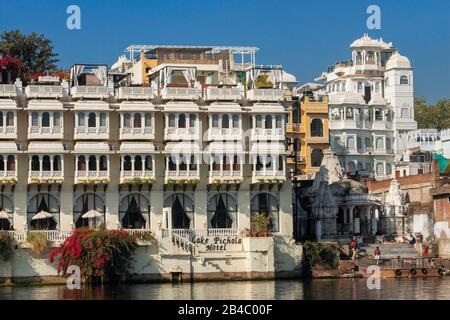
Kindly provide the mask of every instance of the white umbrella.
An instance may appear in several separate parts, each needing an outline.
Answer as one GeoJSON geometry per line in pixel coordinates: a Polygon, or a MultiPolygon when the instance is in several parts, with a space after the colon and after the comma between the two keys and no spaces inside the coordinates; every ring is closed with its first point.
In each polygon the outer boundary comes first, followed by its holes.
{"type": "Polygon", "coordinates": [[[9,220],[9,215],[3,210],[1,211],[0,212],[0,219],[4,219],[9,220]]]}
{"type": "Polygon", "coordinates": [[[39,213],[35,214],[32,218],[32,220],[39,220],[52,218],[53,220],[53,215],[45,211],[40,211],[39,213]]]}
{"type": "Polygon", "coordinates": [[[94,218],[101,217],[104,215],[99,212],[93,209],[83,214],[82,217],[84,219],[94,218]]]}

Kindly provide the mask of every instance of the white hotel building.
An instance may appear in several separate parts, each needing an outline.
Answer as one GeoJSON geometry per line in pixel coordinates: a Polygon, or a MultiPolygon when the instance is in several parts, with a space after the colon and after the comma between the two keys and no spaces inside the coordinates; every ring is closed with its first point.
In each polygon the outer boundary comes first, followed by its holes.
{"type": "MultiPolygon", "coordinates": [[[[167,274],[175,270],[190,273],[208,273],[225,274],[253,272],[267,276],[280,272],[298,272],[301,255],[292,241],[292,188],[286,165],[284,88],[281,68],[259,67],[254,64],[254,48],[239,48],[239,54],[253,54],[251,62],[242,62],[220,73],[210,66],[218,54],[229,53],[234,56],[236,48],[213,48],[185,47],[174,51],[173,65],[169,60],[148,73],[158,75],[151,86],[128,86],[126,73],[110,73],[104,65],[76,65],[72,67],[70,81],[47,78],[22,88],[20,79],[13,83],[0,85],[0,210],[9,217],[1,223],[2,229],[11,229],[17,241],[26,243],[26,233],[44,229],[50,241],[57,245],[76,227],[105,223],[108,229],[122,228],[132,233],[152,230],[159,239],[157,247],[141,246],[134,273],[141,276],[167,274]],[[270,217],[271,238],[247,238],[244,231],[251,228],[251,217],[262,212],[270,217]],[[213,240],[235,239],[238,243],[212,252],[196,240],[202,236],[213,240]],[[192,54],[193,49],[207,54],[206,62],[199,59],[196,64],[179,62],[192,54]],[[198,80],[197,75],[206,64],[215,81],[205,84],[198,80]],[[266,73],[273,83],[271,87],[258,88],[257,77],[266,73]],[[231,81],[238,76],[244,77],[245,82],[231,81]],[[49,217],[45,219],[36,219],[39,212],[49,217]]],[[[40,259],[37,275],[55,275],[54,267],[40,259]]],[[[24,270],[19,276],[30,276],[24,270]]]]}
{"type": "Polygon", "coordinates": [[[342,167],[350,174],[358,173],[362,176],[369,175],[379,180],[393,175],[395,162],[398,161],[407,147],[407,135],[408,131],[417,129],[417,125],[414,119],[413,90],[413,69],[408,58],[399,54],[392,43],[385,43],[382,39],[376,40],[365,35],[351,44],[352,60],[339,62],[326,70],[318,80],[324,80],[329,97],[330,139],[331,148],[338,157],[342,167]]]}

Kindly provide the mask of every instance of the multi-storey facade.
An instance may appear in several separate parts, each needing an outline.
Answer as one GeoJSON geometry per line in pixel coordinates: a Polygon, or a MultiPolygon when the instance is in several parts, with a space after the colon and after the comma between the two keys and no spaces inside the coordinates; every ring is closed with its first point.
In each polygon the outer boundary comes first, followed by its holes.
{"type": "Polygon", "coordinates": [[[267,215],[273,236],[289,240],[292,236],[292,200],[290,180],[286,168],[285,125],[286,111],[281,78],[274,76],[271,68],[250,67],[244,71],[245,85],[229,84],[225,87],[217,83],[218,74],[211,71],[214,81],[206,84],[192,66],[163,64],[157,72],[149,71],[150,79],[155,72],[164,77],[156,79],[157,87],[126,86],[127,78],[115,83],[104,65],[76,65],[72,68],[70,82],[47,79],[21,88],[19,79],[15,84],[2,85],[0,92],[0,140],[0,156],[1,210],[9,214],[8,224],[1,224],[2,228],[15,230],[16,238],[27,231],[44,230],[52,242],[64,239],[74,228],[104,224],[110,229],[124,228],[131,233],[153,231],[161,241],[175,237],[186,246],[196,246],[196,237],[243,237],[247,229],[253,229],[252,218],[258,214],[267,215]],[[272,77],[272,82],[264,78],[266,86],[258,84],[262,73],[272,77]]]}
{"type": "Polygon", "coordinates": [[[405,57],[399,54],[393,45],[380,40],[375,40],[365,35],[351,44],[352,60],[338,63],[331,67],[323,73],[321,79],[325,81],[329,97],[330,137],[330,144],[345,171],[351,174],[356,172],[361,175],[371,175],[379,180],[392,175],[394,162],[399,160],[407,145],[407,132],[416,129],[418,124],[414,121],[413,98],[413,73],[410,61],[405,57]]]}

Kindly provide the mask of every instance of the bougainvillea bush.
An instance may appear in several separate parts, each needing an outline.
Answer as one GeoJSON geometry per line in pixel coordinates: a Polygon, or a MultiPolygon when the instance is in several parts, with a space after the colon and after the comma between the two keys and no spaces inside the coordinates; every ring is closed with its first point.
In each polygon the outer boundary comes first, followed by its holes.
{"type": "Polygon", "coordinates": [[[76,265],[80,267],[82,277],[87,278],[91,278],[108,276],[112,279],[116,277],[125,275],[132,261],[131,257],[135,252],[137,245],[136,238],[121,230],[108,230],[103,227],[98,230],[94,230],[85,228],[76,229],[71,236],[66,239],[60,247],[51,252],[49,260],[52,264],[56,258],[57,260],[58,274],[66,276],[69,265],[76,265]]]}

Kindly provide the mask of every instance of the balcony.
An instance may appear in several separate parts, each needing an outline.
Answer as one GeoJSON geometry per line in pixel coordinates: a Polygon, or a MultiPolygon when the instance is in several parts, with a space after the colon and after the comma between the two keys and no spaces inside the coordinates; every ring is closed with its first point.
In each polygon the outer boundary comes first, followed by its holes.
{"type": "Polygon", "coordinates": [[[241,170],[213,170],[209,172],[209,184],[232,183],[239,184],[243,182],[243,175],[241,170]]]}
{"type": "Polygon", "coordinates": [[[195,140],[199,140],[199,132],[198,128],[195,127],[191,128],[184,128],[168,127],[170,128],[165,128],[164,133],[164,139],[167,140],[176,140],[174,141],[186,140],[190,141],[195,140]]]}
{"type": "Polygon", "coordinates": [[[64,95],[62,86],[48,85],[28,85],[25,89],[25,93],[28,98],[62,98],[64,95]]]}
{"type": "Polygon", "coordinates": [[[324,136],[320,136],[322,137],[314,136],[310,136],[306,138],[306,142],[309,144],[327,144],[329,143],[329,139],[328,135],[324,136]]]}
{"type": "Polygon", "coordinates": [[[286,132],[287,134],[294,133],[298,133],[296,134],[303,133],[305,132],[303,131],[302,130],[303,126],[299,123],[287,123],[286,126],[286,132]]]}
{"type": "Polygon", "coordinates": [[[4,170],[6,171],[0,171],[0,185],[14,184],[17,183],[17,172],[15,171],[10,171],[4,170]]]}
{"type": "Polygon", "coordinates": [[[276,141],[281,141],[285,140],[285,130],[282,128],[269,129],[259,128],[253,128],[255,129],[251,129],[251,140],[276,141]]]}
{"type": "Polygon", "coordinates": [[[75,184],[104,184],[109,183],[110,179],[109,171],[91,170],[77,170],[75,173],[75,184]]]}
{"type": "Polygon", "coordinates": [[[206,89],[206,93],[205,100],[210,101],[220,100],[223,101],[232,101],[239,100],[243,97],[239,88],[221,88],[209,87],[206,89]]]}
{"type": "Polygon", "coordinates": [[[28,128],[28,139],[63,139],[63,128],[60,126],[48,127],[36,126],[32,126],[28,128]]]}
{"type": "Polygon", "coordinates": [[[120,131],[120,139],[123,140],[143,140],[143,139],[147,140],[151,140],[155,138],[155,132],[153,127],[148,127],[134,128],[129,127],[125,128],[121,128],[120,131]]]}
{"type": "Polygon", "coordinates": [[[63,183],[64,179],[63,172],[61,171],[31,171],[29,172],[28,183],[31,184],[59,184],[63,183]]]}
{"type": "Polygon", "coordinates": [[[243,133],[242,129],[238,128],[210,128],[209,130],[208,128],[207,139],[210,141],[214,140],[225,141],[238,141],[242,140],[243,134],[243,133]]]}
{"type": "Polygon", "coordinates": [[[199,95],[196,88],[185,88],[171,87],[167,87],[162,89],[161,90],[161,97],[162,99],[171,100],[197,100],[199,97],[199,95]]]}
{"type": "Polygon", "coordinates": [[[12,126],[0,126],[0,139],[16,139],[17,137],[17,128],[12,126]]]}
{"type": "Polygon", "coordinates": [[[252,90],[248,90],[246,96],[248,100],[259,101],[283,101],[284,99],[284,91],[280,89],[250,89],[252,90]]]}
{"type": "Polygon", "coordinates": [[[195,185],[199,182],[200,178],[200,175],[199,170],[182,170],[174,171],[166,170],[165,175],[165,183],[168,184],[190,184],[195,185]]]}
{"type": "Polygon", "coordinates": [[[105,140],[109,139],[109,128],[106,126],[94,127],[80,126],[76,126],[74,129],[74,140],[83,139],[105,140]]]}
{"type": "Polygon", "coordinates": [[[0,97],[7,97],[11,98],[12,97],[16,97],[18,94],[15,84],[0,84],[0,97]]]}
{"type": "Polygon", "coordinates": [[[75,86],[70,88],[70,93],[73,99],[74,98],[86,98],[101,99],[105,99],[109,97],[108,88],[109,87],[103,86],[75,86]]]}
{"type": "Polygon", "coordinates": [[[253,171],[252,178],[252,183],[272,183],[276,184],[278,183],[282,183],[286,181],[286,178],[285,171],[265,170],[266,171],[262,170],[258,171],[253,171]]]}
{"type": "Polygon", "coordinates": [[[128,171],[121,171],[120,183],[123,184],[150,184],[154,182],[155,182],[155,178],[154,171],[135,170],[132,170],[128,171]]]}
{"type": "Polygon", "coordinates": [[[153,99],[155,95],[154,94],[153,89],[150,87],[119,87],[117,94],[117,98],[123,100],[148,100],[153,99]]]}

